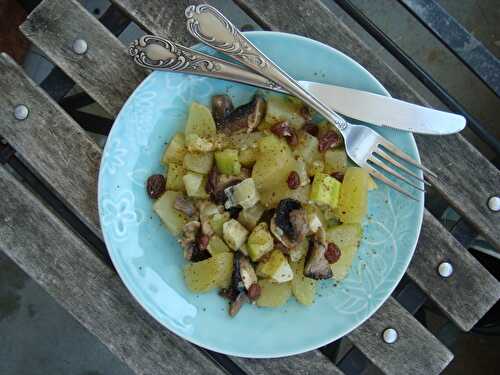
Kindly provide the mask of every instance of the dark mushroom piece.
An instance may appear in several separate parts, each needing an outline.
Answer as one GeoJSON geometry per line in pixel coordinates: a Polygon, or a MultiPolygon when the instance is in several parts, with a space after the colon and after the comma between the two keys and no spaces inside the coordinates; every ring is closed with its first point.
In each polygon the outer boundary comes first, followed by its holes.
{"type": "Polygon", "coordinates": [[[253,267],[248,257],[242,255],[238,257],[239,265],[240,276],[242,280],[244,287],[248,291],[252,285],[258,281],[257,276],[253,267]]]}
{"type": "Polygon", "coordinates": [[[180,243],[184,251],[184,257],[188,260],[193,262],[197,262],[210,258],[210,253],[205,249],[201,249],[199,245],[199,241],[200,229],[201,225],[199,221],[191,221],[186,223],[183,229],[183,234],[180,243]]]}
{"type": "Polygon", "coordinates": [[[310,243],[310,247],[306,262],[304,269],[304,276],[317,280],[322,279],[330,279],[333,275],[330,265],[325,255],[327,247],[325,237],[325,233],[323,229],[324,228],[320,228],[315,235],[313,239],[310,243]]]}
{"type": "Polygon", "coordinates": [[[223,122],[226,117],[233,111],[234,107],[231,98],[227,95],[214,95],[212,98],[212,114],[217,127],[219,128],[223,122]]]}
{"type": "Polygon", "coordinates": [[[230,301],[229,306],[229,314],[232,318],[233,317],[238,313],[241,308],[243,304],[249,301],[249,299],[246,293],[244,292],[240,292],[233,301],[230,301]]]}
{"type": "Polygon", "coordinates": [[[245,168],[241,168],[241,171],[239,175],[235,176],[226,175],[222,174],[216,174],[215,178],[212,175],[211,187],[213,187],[211,192],[211,196],[214,202],[218,204],[224,204],[227,199],[227,194],[226,196],[225,189],[241,182],[246,178],[250,177],[250,171],[245,168]]]}
{"type": "Polygon", "coordinates": [[[259,124],[264,117],[266,109],[266,102],[261,96],[255,96],[252,101],[237,108],[226,117],[225,117],[220,126],[221,130],[226,134],[231,134],[240,131],[250,132],[259,125],[259,124]]]}
{"type": "Polygon", "coordinates": [[[280,201],[276,209],[276,213],[271,220],[270,225],[271,231],[280,242],[289,249],[294,247],[301,243],[309,232],[309,227],[307,221],[307,215],[300,202],[291,198],[287,198],[280,201]]]}
{"type": "Polygon", "coordinates": [[[248,258],[242,253],[239,251],[235,253],[233,263],[233,270],[230,287],[228,289],[221,291],[221,295],[222,295],[230,300],[229,307],[229,312],[230,316],[236,315],[243,303],[250,302],[246,292],[251,288],[252,284],[257,283],[257,277],[253,268],[248,258]]]}
{"type": "Polygon", "coordinates": [[[189,217],[194,217],[197,213],[197,211],[193,200],[189,198],[182,195],[178,195],[175,200],[173,207],[177,210],[185,214],[189,217]]]}

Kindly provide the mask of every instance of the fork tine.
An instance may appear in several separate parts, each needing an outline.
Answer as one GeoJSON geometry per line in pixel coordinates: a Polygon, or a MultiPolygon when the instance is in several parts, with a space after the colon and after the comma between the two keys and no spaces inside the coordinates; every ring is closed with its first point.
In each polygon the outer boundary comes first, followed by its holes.
{"type": "Polygon", "coordinates": [[[419,163],[402,151],[396,146],[392,143],[387,140],[388,139],[383,139],[381,143],[380,141],[380,146],[384,147],[386,149],[393,154],[406,161],[412,164],[426,172],[428,174],[436,178],[437,178],[437,175],[424,166],[419,163]]]}
{"type": "Polygon", "coordinates": [[[376,165],[387,172],[387,173],[391,174],[404,182],[409,185],[418,190],[426,192],[424,191],[426,190],[414,184],[409,180],[393,169],[388,166],[383,162],[376,158],[370,157],[367,161],[368,163],[372,163],[376,165]]]}
{"type": "Polygon", "coordinates": [[[404,190],[399,186],[381,173],[371,166],[367,164],[367,165],[364,166],[373,177],[381,181],[400,193],[413,200],[418,202],[419,200],[414,197],[404,190]]]}
{"type": "Polygon", "coordinates": [[[429,186],[432,186],[429,182],[422,178],[418,176],[406,167],[393,158],[381,149],[379,148],[374,152],[375,156],[379,157],[379,159],[384,159],[389,162],[393,164],[406,173],[411,176],[429,186]]]}

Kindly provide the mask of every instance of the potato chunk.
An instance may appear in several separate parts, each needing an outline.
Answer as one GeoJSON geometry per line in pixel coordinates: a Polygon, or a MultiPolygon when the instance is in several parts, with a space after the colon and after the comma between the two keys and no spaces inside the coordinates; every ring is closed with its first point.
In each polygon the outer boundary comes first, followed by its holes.
{"type": "Polygon", "coordinates": [[[301,116],[301,111],[303,104],[286,96],[273,95],[267,98],[267,106],[266,115],[263,122],[271,126],[279,122],[287,121],[290,126],[295,129],[300,129],[304,125],[305,121],[304,117],[301,116]]]}
{"type": "Polygon", "coordinates": [[[314,301],[316,284],[316,280],[309,278],[304,276],[304,268],[305,258],[303,258],[299,261],[291,264],[294,275],[292,282],[291,280],[292,292],[298,302],[304,305],[311,305],[314,301]]]}
{"type": "Polygon", "coordinates": [[[345,223],[361,223],[365,216],[367,211],[368,183],[368,174],[364,169],[357,167],[350,167],[346,169],[340,193],[340,196],[338,206],[338,214],[341,221],[345,223]]]}
{"type": "Polygon", "coordinates": [[[326,232],[326,238],[327,242],[333,242],[338,246],[341,252],[340,259],[335,263],[331,265],[333,276],[337,281],[344,279],[347,275],[351,267],[359,246],[362,234],[362,228],[360,224],[342,224],[328,229],[326,232]]]}
{"type": "Polygon", "coordinates": [[[252,261],[256,261],[262,257],[265,254],[272,250],[274,245],[274,241],[272,236],[268,229],[267,223],[263,222],[255,227],[252,232],[248,238],[247,247],[249,255],[252,261]]]}
{"type": "Polygon", "coordinates": [[[204,293],[218,287],[221,288],[229,287],[233,265],[233,252],[224,252],[214,255],[210,258],[203,261],[187,264],[184,269],[184,276],[187,286],[192,292],[199,293],[204,293]]]}
{"type": "Polygon", "coordinates": [[[162,164],[166,165],[172,163],[182,164],[183,159],[186,152],[187,151],[185,143],[185,137],[183,133],[176,133],[172,139],[169,143],[163,155],[161,160],[162,164]]]}
{"type": "Polygon", "coordinates": [[[213,164],[213,153],[209,152],[201,153],[195,153],[189,152],[184,155],[183,164],[184,168],[190,171],[205,175],[208,174],[213,164]]]}
{"type": "Polygon", "coordinates": [[[258,281],[258,283],[261,288],[261,294],[255,303],[260,307],[278,307],[283,305],[287,302],[291,295],[291,282],[279,283],[274,283],[269,280],[263,279],[258,281]]]}
{"type": "Polygon", "coordinates": [[[186,144],[189,151],[199,151],[204,152],[213,150],[215,141],[216,127],[210,110],[206,107],[198,103],[193,102],[190,107],[185,130],[186,144]]]}
{"type": "Polygon", "coordinates": [[[247,238],[248,234],[248,230],[235,219],[231,219],[223,224],[223,236],[224,240],[230,248],[234,250],[238,250],[245,242],[247,238]]]}
{"type": "Polygon", "coordinates": [[[182,213],[173,207],[175,200],[178,196],[182,196],[182,193],[177,191],[166,191],[160,198],[156,200],[153,206],[154,210],[171,234],[175,235],[179,235],[184,225],[187,221],[187,217],[182,213]]]}
{"type": "Polygon", "coordinates": [[[173,163],[169,163],[168,165],[166,181],[166,190],[175,190],[180,191],[184,190],[184,186],[183,177],[186,172],[185,168],[180,164],[173,163]]]}
{"type": "Polygon", "coordinates": [[[271,255],[262,260],[261,260],[257,267],[257,274],[260,276],[272,279],[274,282],[281,283],[289,281],[293,279],[293,273],[287,259],[280,250],[275,249],[269,254],[271,255]]]}

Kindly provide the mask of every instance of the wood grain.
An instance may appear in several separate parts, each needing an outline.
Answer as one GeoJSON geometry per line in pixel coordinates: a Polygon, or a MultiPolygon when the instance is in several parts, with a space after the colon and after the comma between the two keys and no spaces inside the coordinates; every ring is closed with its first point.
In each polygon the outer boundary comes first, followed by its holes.
{"type": "Polygon", "coordinates": [[[116,116],[125,101],[145,76],[145,72],[131,61],[126,49],[121,42],[75,0],[58,1],[54,0],[45,0],[33,11],[21,26],[21,30],[27,38],[43,51],[46,55],[110,114],[116,116]],[[73,42],[77,39],[85,39],[89,47],[85,54],[79,55],[72,51],[73,42]]]}
{"type": "Polygon", "coordinates": [[[341,370],[334,366],[331,361],[318,350],[303,353],[303,354],[286,357],[271,359],[255,359],[235,357],[230,358],[248,373],[252,375],[295,375],[338,374],[344,374],[341,370]]]}
{"type": "Polygon", "coordinates": [[[474,325],[500,298],[500,283],[464,248],[458,242],[431,214],[426,211],[419,241],[416,252],[408,269],[407,273],[460,328],[466,331],[470,330],[474,325]],[[450,262],[455,270],[450,278],[441,278],[436,270],[442,261],[450,262]]]}
{"type": "Polygon", "coordinates": [[[40,89],[8,55],[0,54],[0,133],[21,155],[23,159],[27,161],[34,172],[41,177],[74,213],[97,235],[101,235],[99,224],[97,208],[97,178],[101,154],[101,150],[86,134],[77,123],[58,106],[44,91],[40,89]],[[29,117],[23,121],[16,120],[13,114],[15,106],[23,104],[29,108],[29,117]]]}
{"type": "Polygon", "coordinates": [[[56,216],[0,165],[0,205],[2,209],[0,213],[0,248],[46,290],[88,330],[96,336],[119,358],[138,374],[187,374],[191,375],[204,374],[225,374],[222,370],[189,343],[169,332],[145,312],[133,299],[116,274],[96,257],[86,243],[64,225],[56,216]]]}
{"type": "Polygon", "coordinates": [[[187,32],[184,12],[187,6],[203,3],[207,3],[216,7],[222,12],[238,27],[246,26],[250,25],[253,29],[259,26],[245,13],[231,1],[219,0],[182,0],[166,2],[163,0],[149,0],[145,2],[142,0],[111,0],[111,2],[118,6],[136,22],[140,26],[149,33],[169,38],[188,47],[199,42],[187,32]]]}
{"type": "Polygon", "coordinates": [[[181,0],[175,1],[153,0],[144,1],[142,0],[112,0],[113,3],[119,7],[144,29],[149,33],[171,39],[178,43],[189,46],[197,42],[189,33],[186,28],[186,23],[184,15],[185,9],[190,5],[204,3],[204,1],[198,0],[181,0]]]}
{"type": "Polygon", "coordinates": [[[357,347],[380,369],[387,374],[440,374],[453,358],[453,354],[442,344],[406,310],[402,307],[391,297],[384,304],[372,317],[348,336],[352,343],[357,347]],[[382,334],[386,328],[393,328],[397,330],[399,339],[394,343],[389,345],[383,341],[382,334]]]}
{"type": "MultiPolygon", "coordinates": [[[[500,215],[489,210],[486,203],[490,196],[500,193],[500,172],[460,135],[453,135],[436,137],[419,135],[415,137],[418,144],[423,163],[439,175],[439,179],[431,179],[433,184],[450,204],[459,212],[500,251],[500,215]]],[[[365,43],[322,3],[318,0],[303,1],[299,0],[279,0],[270,2],[265,0],[234,0],[262,25],[272,30],[288,32],[306,36],[331,46],[347,54],[369,70],[387,89],[393,96],[419,104],[428,104],[401,77],[377,56],[365,43]]]]}

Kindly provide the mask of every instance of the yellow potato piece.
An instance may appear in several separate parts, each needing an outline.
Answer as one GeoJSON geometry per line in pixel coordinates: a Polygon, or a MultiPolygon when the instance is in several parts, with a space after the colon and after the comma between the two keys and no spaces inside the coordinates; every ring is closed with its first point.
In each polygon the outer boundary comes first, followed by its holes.
{"type": "MultiPolygon", "coordinates": [[[[272,191],[277,191],[277,186],[286,183],[289,174],[294,168],[295,162],[290,149],[286,141],[280,139],[273,135],[269,135],[259,140],[259,153],[252,171],[252,177],[259,192],[264,194],[267,192],[272,195],[272,191]]],[[[261,198],[265,206],[266,202],[261,198]]]]}
{"type": "Polygon", "coordinates": [[[261,307],[277,307],[281,306],[287,302],[291,295],[291,282],[279,283],[274,283],[270,281],[265,279],[257,281],[261,288],[261,296],[257,299],[256,304],[261,307]]]}
{"type": "Polygon", "coordinates": [[[182,163],[185,154],[187,150],[185,143],[185,137],[183,133],[176,133],[169,143],[162,157],[161,162],[165,165],[172,163],[182,163]]]}
{"type": "Polygon", "coordinates": [[[333,276],[337,281],[343,280],[347,275],[352,265],[362,236],[362,228],[360,224],[342,224],[328,229],[326,232],[326,241],[335,243],[339,248],[341,252],[340,259],[335,263],[331,265],[333,276]]]}
{"type": "Polygon", "coordinates": [[[367,211],[368,183],[368,174],[364,169],[357,167],[350,167],[346,169],[340,193],[340,196],[338,206],[338,214],[341,221],[345,223],[361,223],[365,216],[367,211]]]}
{"type": "Polygon", "coordinates": [[[177,191],[166,191],[159,199],[154,202],[153,208],[163,223],[167,228],[174,236],[179,235],[184,225],[187,221],[187,217],[182,213],[174,208],[173,205],[177,196],[182,196],[182,193],[177,191]]]}
{"type": "Polygon", "coordinates": [[[311,305],[314,301],[316,284],[316,280],[303,276],[305,258],[303,258],[299,261],[291,264],[292,269],[294,274],[294,278],[291,282],[292,292],[298,302],[304,305],[311,305]]]}
{"type": "Polygon", "coordinates": [[[194,102],[190,105],[185,131],[187,148],[191,150],[204,151],[209,151],[209,148],[213,147],[216,133],[216,127],[210,110],[206,107],[198,103],[194,102]]]}
{"type": "Polygon", "coordinates": [[[233,253],[227,252],[223,252],[214,255],[210,258],[203,261],[187,264],[184,269],[184,276],[187,286],[192,292],[199,293],[204,293],[218,287],[221,288],[225,288],[229,286],[233,267],[233,253]]]}

